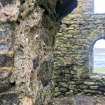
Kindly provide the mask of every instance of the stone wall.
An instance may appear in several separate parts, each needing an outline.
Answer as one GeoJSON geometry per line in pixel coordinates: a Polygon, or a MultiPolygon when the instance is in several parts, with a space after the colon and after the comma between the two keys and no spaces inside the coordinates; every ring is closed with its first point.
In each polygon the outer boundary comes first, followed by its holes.
{"type": "Polygon", "coordinates": [[[78,7],[69,15],[63,19],[60,31],[59,32],[57,35],[55,51],[55,57],[54,61],[55,69],[53,72],[53,77],[55,85],[54,92],[54,96],[56,97],[76,95],[80,94],[85,95],[105,95],[105,80],[104,76],[92,73],[92,52],[94,44],[96,41],[102,38],[105,38],[105,15],[103,14],[99,15],[93,14],[93,0],[78,0],[78,7]]]}
{"type": "Polygon", "coordinates": [[[66,15],[74,9],[77,5],[77,0],[72,0],[72,2],[68,0],[67,1],[63,0],[62,1],[58,0],[46,0],[0,0],[0,105],[51,105],[51,101],[53,84],[52,80],[53,62],[53,53],[55,41],[55,36],[59,29],[61,18],[66,15]],[[68,7],[71,7],[72,3],[74,3],[72,8],[68,9],[68,7]],[[64,12],[67,14],[63,15],[63,13],[64,12]],[[66,9],[67,11],[64,10],[66,9]]]}
{"type": "Polygon", "coordinates": [[[50,99],[52,95],[51,94],[52,83],[51,78],[52,70],[53,66],[52,61],[53,54],[52,54],[56,32],[59,30],[59,22],[57,22],[52,18],[56,4],[57,1],[51,2],[50,0],[46,0],[46,3],[43,3],[43,0],[0,0],[0,105],[47,105],[51,99],[50,99]],[[45,12],[45,11],[49,11],[50,12],[46,13],[45,12]],[[46,6],[41,6],[44,5],[46,6]]]}
{"type": "Polygon", "coordinates": [[[78,0],[78,7],[69,15],[62,20],[62,24],[59,32],[56,37],[56,44],[54,49],[55,36],[59,29],[60,21],[56,21],[55,11],[57,0],[52,1],[50,0],[33,0],[16,0],[12,1],[8,0],[0,0],[0,61],[0,105],[61,105],[104,105],[105,99],[103,96],[105,96],[105,80],[104,76],[97,75],[92,73],[92,51],[94,43],[99,39],[105,38],[105,15],[97,15],[93,14],[93,0],[78,0]],[[57,98],[52,99],[52,95],[57,98]],[[53,58],[53,50],[55,50],[53,58]],[[54,68],[53,65],[53,60],[54,62],[54,68]],[[100,96],[98,98],[95,96],[100,96]]]}

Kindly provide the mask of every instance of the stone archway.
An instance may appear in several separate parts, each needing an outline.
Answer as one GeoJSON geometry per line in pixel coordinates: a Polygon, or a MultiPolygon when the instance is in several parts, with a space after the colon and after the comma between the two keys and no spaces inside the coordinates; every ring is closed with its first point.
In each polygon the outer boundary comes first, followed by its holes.
{"type": "Polygon", "coordinates": [[[88,65],[90,74],[91,73],[93,73],[93,68],[94,62],[93,59],[94,61],[93,54],[93,49],[95,44],[98,40],[105,39],[105,36],[101,35],[98,36],[97,34],[96,37],[90,40],[89,43],[89,58],[88,65]]]}

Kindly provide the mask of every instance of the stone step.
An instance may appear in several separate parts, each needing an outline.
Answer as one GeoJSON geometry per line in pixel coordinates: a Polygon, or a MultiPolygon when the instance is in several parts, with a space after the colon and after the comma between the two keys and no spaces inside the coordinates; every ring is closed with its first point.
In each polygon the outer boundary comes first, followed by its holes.
{"type": "Polygon", "coordinates": [[[11,57],[15,56],[14,55],[14,51],[7,51],[3,52],[5,51],[0,51],[0,55],[5,55],[11,57]]]}
{"type": "Polygon", "coordinates": [[[15,69],[15,67],[0,67],[0,72],[4,71],[8,71],[6,72],[11,71],[13,72],[15,69]]]}
{"type": "Polygon", "coordinates": [[[99,96],[88,96],[82,95],[84,96],[80,95],[82,96],[76,95],[78,96],[70,97],[64,97],[56,98],[53,100],[53,104],[56,105],[105,105],[105,97],[101,96],[97,97],[99,96]]]}

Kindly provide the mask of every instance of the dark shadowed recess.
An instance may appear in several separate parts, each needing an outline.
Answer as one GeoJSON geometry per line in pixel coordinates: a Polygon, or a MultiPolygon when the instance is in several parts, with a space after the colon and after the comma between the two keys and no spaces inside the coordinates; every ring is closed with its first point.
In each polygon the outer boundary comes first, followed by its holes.
{"type": "Polygon", "coordinates": [[[17,95],[15,94],[9,94],[7,95],[1,95],[0,98],[0,105],[18,105],[19,104],[19,100],[17,95]]]}
{"type": "Polygon", "coordinates": [[[77,0],[58,0],[57,4],[56,5],[56,10],[55,8],[57,16],[57,20],[60,19],[61,19],[66,16],[70,13],[76,8],[78,3],[77,0]]]}
{"type": "Polygon", "coordinates": [[[14,61],[13,57],[12,57],[5,55],[0,55],[0,67],[10,67],[14,65],[14,61]]]}

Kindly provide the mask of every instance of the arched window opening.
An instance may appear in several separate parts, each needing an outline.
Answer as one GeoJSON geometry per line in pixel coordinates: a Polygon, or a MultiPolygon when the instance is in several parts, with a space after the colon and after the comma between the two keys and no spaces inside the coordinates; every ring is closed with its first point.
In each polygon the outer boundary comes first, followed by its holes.
{"type": "Polygon", "coordinates": [[[105,13],[105,0],[94,0],[94,13],[97,14],[101,14],[105,13]]]}
{"type": "Polygon", "coordinates": [[[96,73],[100,73],[105,74],[105,39],[101,39],[95,42],[97,43],[94,44],[93,53],[93,64],[94,64],[93,68],[93,72],[96,73]]]}

